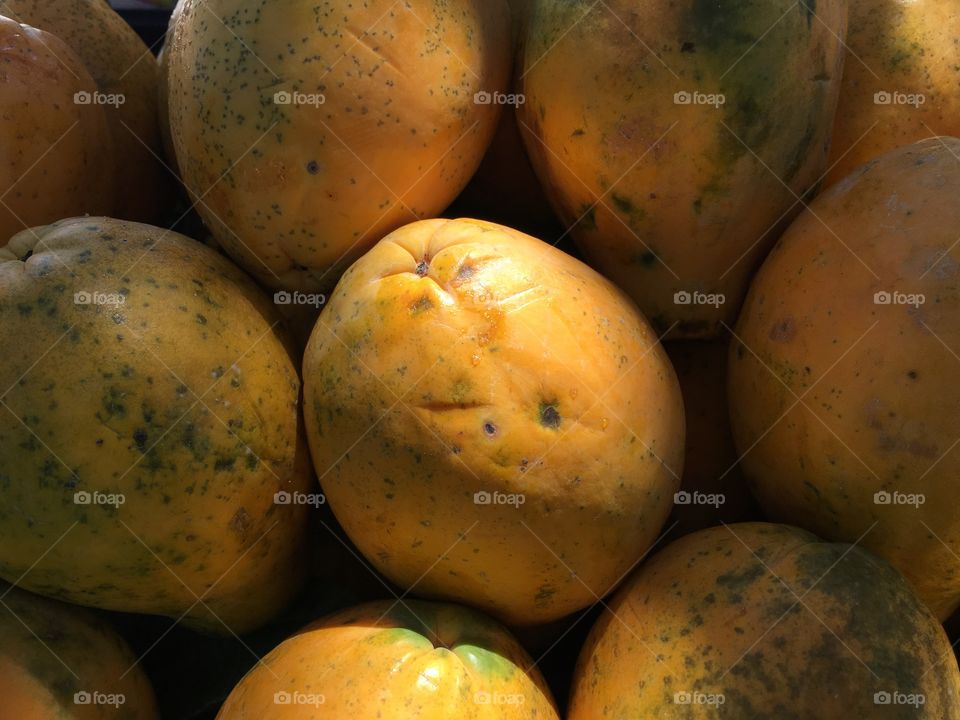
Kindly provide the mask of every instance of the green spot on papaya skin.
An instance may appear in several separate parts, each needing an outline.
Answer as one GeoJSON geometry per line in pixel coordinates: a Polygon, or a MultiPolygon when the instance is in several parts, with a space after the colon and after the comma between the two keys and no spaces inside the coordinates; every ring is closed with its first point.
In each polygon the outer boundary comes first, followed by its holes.
{"type": "Polygon", "coordinates": [[[411,314],[415,316],[431,310],[434,306],[433,302],[428,296],[424,295],[412,303],[409,307],[411,314]]]}
{"type": "Polygon", "coordinates": [[[595,213],[595,206],[590,204],[582,206],[578,214],[578,219],[576,223],[577,228],[581,230],[592,231],[597,229],[595,213]]]}
{"type": "Polygon", "coordinates": [[[474,644],[456,644],[452,651],[467,665],[477,670],[486,679],[493,679],[508,680],[517,672],[517,668],[511,661],[494,651],[474,644]]]}
{"type": "Polygon", "coordinates": [[[542,426],[552,429],[558,429],[561,423],[561,417],[557,407],[556,402],[541,402],[539,406],[539,421],[542,426]]]}

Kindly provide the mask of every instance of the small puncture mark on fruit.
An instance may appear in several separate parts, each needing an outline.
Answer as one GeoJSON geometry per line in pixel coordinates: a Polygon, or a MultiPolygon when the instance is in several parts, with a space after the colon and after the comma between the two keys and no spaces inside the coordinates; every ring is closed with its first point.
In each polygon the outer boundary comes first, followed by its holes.
{"type": "Polygon", "coordinates": [[[423,277],[427,274],[429,266],[425,260],[421,260],[416,267],[416,273],[419,277],[423,277]]]}
{"type": "Polygon", "coordinates": [[[317,161],[311,159],[306,165],[306,169],[309,174],[314,175],[318,174],[320,170],[320,167],[317,161]]]}
{"type": "Polygon", "coordinates": [[[497,429],[495,425],[490,421],[486,421],[483,426],[483,430],[488,437],[495,437],[497,433],[497,429]]]}
{"type": "Polygon", "coordinates": [[[910,379],[915,381],[918,377],[918,373],[914,370],[909,370],[907,374],[910,379]]]}

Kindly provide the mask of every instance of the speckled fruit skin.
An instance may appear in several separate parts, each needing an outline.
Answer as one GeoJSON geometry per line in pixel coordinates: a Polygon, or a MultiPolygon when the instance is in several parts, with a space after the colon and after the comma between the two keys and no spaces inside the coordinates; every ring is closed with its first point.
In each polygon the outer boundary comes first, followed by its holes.
{"type": "Polygon", "coordinates": [[[243,274],[221,256],[188,238],[149,226],[101,218],[79,218],[17,234],[0,253],[0,341],[5,353],[0,379],[4,391],[0,433],[0,576],[32,591],[77,603],[116,610],[182,616],[194,627],[213,632],[246,632],[283,607],[299,582],[298,560],[306,521],[306,506],[273,503],[279,490],[306,492],[310,489],[309,458],[298,436],[299,378],[289,355],[274,330],[278,318],[269,302],[243,274]],[[76,504],[75,492],[125,494],[124,504],[76,504]],[[77,304],[78,292],[103,293],[100,303],[77,304]]]}
{"type": "Polygon", "coordinates": [[[850,0],[850,26],[847,41],[848,48],[839,106],[834,126],[828,177],[824,185],[832,185],[864,163],[894,149],[934,135],[960,136],[960,4],[935,0],[850,0]],[[925,95],[923,104],[879,104],[874,100],[877,92],[925,95]]]}
{"type": "MultiPolygon", "coordinates": [[[[111,8],[106,0],[4,0],[1,10],[7,15],[56,35],[77,54],[103,94],[123,94],[124,102],[117,106],[103,105],[115,151],[111,156],[116,177],[114,215],[125,219],[148,222],[156,220],[165,209],[164,204],[168,198],[170,177],[159,160],[162,154],[159,131],[157,101],[158,70],[150,50],[131,27],[111,8]]],[[[86,150],[92,154],[103,151],[93,145],[86,150]]],[[[40,220],[46,222],[67,216],[61,215],[40,220]]]]}
{"type": "Polygon", "coordinates": [[[137,659],[121,637],[102,621],[82,609],[40,597],[0,583],[0,696],[2,703],[1,716],[14,720],[157,720],[158,716],[152,688],[137,659]],[[108,700],[102,696],[123,696],[123,701],[112,705],[104,702],[77,703],[75,693],[99,693],[97,700],[108,700]]]}
{"type": "Polygon", "coordinates": [[[532,237],[492,223],[464,219],[419,221],[392,233],[347,271],[321,314],[306,350],[303,369],[305,418],[314,465],[334,514],[367,558],[389,578],[419,594],[466,602],[517,626],[560,618],[605,596],[654,541],[668,514],[683,466],[683,410],[676,378],[656,337],[634,305],[609,282],[573,258],[532,237]],[[480,504],[475,493],[501,493],[498,503],[480,504]]]}
{"type": "Polygon", "coordinates": [[[675,503],[670,525],[668,537],[675,537],[720,524],[763,519],[740,468],[731,430],[727,398],[727,368],[728,342],[724,340],[701,341],[685,340],[666,343],[665,349],[678,377],[685,407],[686,431],[685,456],[680,490],[687,493],[687,502],[675,503]],[[710,496],[718,501],[710,505],[710,496]],[[718,494],[723,496],[723,503],[719,502],[718,494]]]}
{"type": "Polygon", "coordinates": [[[411,0],[394,4],[325,0],[185,0],[169,51],[169,101],[171,128],[184,183],[192,195],[203,199],[197,209],[224,249],[262,283],[270,287],[327,292],[350,263],[391,230],[410,221],[439,214],[468,182],[487,148],[500,114],[498,105],[474,103],[475,92],[505,90],[510,62],[510,13],[504,0],[411,0]],[[301,93],[300,104],[277,104],[275,93],[301,93]]]}
{"type": "Polygon", "coordinates": [[[113,182],[110,171],[113,159],[106,116],[102,106],[75,105],[73,96],[79,92],[95,92],[96,86],[78,57],[55,36],[0,16],[0,200],[0,243],[27,227],[87,212],[108,212],[112,208],[113,182]]]}
{"type": "Polygon", "coordinates": [[[638,3],[633,0],[594,3],[590,0],[536,0],[525,42],[521,74],[526,102],[520,109],[521,130],[536,171],[557,212],[591,263],[633,297],[658,331],[672,330],[669,337],[713,337],[734,320],[752,272],[786,221],[799,209],[798,199],[814,186],[824,170],[841,74],[847,0],[741,0],[735,3],[701,0],[638,3]],[[676,104],[677,92],[725,95],[725,104],[676,104]],[[724,294],[725,303],[676,304],[676,292],[724,294]]]}
{"type": "Polygon", "coordinates": [[[844,720],[848,718],[932,720],[960,719],[960,672],[945,632],[901,576],[884,561],[855,546],[823,542],[807,532],[783,525],[748,523],[706,529],[678,540],[654,556],[620,590],[593,629],[579,659],[573,682],[569,720],[732,718],[739,720],[844,720]],[[923,705],[875,704],[875,693],[924,694],[923,705]],[[723,695],[723,705],[701,702],[711,696],[723,695]],[[682,693],[700,693],[694,701],[684,705],[682,693]]]}
{"type": "Polygon", "coordinates": [[[755,278],[736,331],[742,341],[731,346],[729,389],[734,438],[744,457],[741,465],[763,507],[773,517],[805,527],[823,537],[861,544],[890,561],[910,579],[937,616],[944,620],[960,602],[960,515],[955,511],[960,457],[954,446],[960,429],[960,389],[956,382],[960,344],[960,248],[955,241],[960,234],[960,139],[929,139],[890,153],[865,166],[821,195],[787,232],[755,278]],[[875,304],[878,291],[925,295],[924,304],[875,304]],[[925,504],[876,504],[877,492],[925,495],[925,504]]]}
{"type": "Polygon", "coordinates": [[[278,646],[237,685],[220,711],[218,720],[296,720],[307,718],[402,720],[560,720],[550,692],[531,658],[505,629],[477,611],[454,605],[407,600],[371,602],[333,615],[310,625],[278,646]],[[315,695],[316,704],[276,703],[277,693],[315,695]]]}

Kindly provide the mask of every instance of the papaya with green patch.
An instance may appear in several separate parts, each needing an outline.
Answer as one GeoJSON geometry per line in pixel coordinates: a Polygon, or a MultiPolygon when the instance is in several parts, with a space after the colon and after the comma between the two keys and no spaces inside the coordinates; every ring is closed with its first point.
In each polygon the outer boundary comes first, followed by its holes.
{"type": "Polygon", "coordinates": [[[834,720],[869,718],[876,720],[954,720],[960,717],[960,671],[944,630],[902,576],[887,563],[855,545],[824,542],[812,534],[792,527],[765,523],[744,523],[706,529],[679,539],[649,559],[617,593],[590,634],[577,662],[568,720],[604,720],[610,718],[660,718],[834,720]]]}
{"type": "Polygon", "coordinates": [[[455,198],[477,168],[495,130],[501,108],[477,93],[505,92],[510,64],[510,14],[505,0],[413,0],[391,4],[337,0],[183,0],[168,51],[168,95],[171,130],[183,182],[197,204],[197,210],[226,252],[264,285],[277,289],[328,292],[345,269],[384,235],[406,222],[438,215],[455,198]]]}
{"type": "Polygon", "coordinates": [[[0,584],[0,691],[3,718],[38,720],[155,720],[159,718],[152,688],[137,658],[121,637],[106,623],[83,609],[37,596],[5,584],[0,584]]]}
{"type": "Polygon", "coordinates": [[[299,562],[308,513],[303,500],[312,483],[299,417],[300,381],[278,326],[280,320],[266,297],[242,272],[217,253],[181,235],[150,226],[104,218],[77,218],[18,233],[0,251],[0,339],[6,358],[0,370],[0,576],[36,593],[106,609],[183,617],[190,626],[213,632],[245,632],[269,619],[285,605],[300,583],[299,562]]]}
{"type": "Polygon", "coordinates": [[[469,720],[560,720],[552,696],[536,665],[508,631],[479,612],[455,605],[409,600],[371,602],[335,614],[311,624],[275,648],[240,681],[221,709],[217,720],[276,720],[361,718],[439,720],[462,718],[469,720]]]}
{"type": "Polygon", "coordinates": [[[390,234],[348,270],[322,312],[308,344],[303,367],[305,420],[315,468],[332,510],[365,557],[391,580],[419,594],[472,604],[514,625],[542,623],[568,614],[604,597],[655,540],[669,512],[682,469],[683,411],[676,377],[651,328],[628,298],[590,268],[547,244],[509,228],[481,221],[436,219],[410,224],[390,234]]]}
{"type": "MultiPolygon", "coordinates": [[[[157,102],[158,72],[151,50],[121,16],[111,8],[107,0],[4,0],[0,10],[8,16],[56,35],[78,56],[96,83],[98,94],[90,102],[102,108],[107,119],[113,151],[109,153],[114,177],[114,204],[109,213],[123,219],[147,222],[158,221],[171,194],[170,177],[161,160],[162,150],[159,131],[157,102]]],[[[108,152],[103,146],[90,146],[85,150],[92,155],[108,152]]],[[[79,213],[75,212],[42,219],[33,223],[48,222],[79,213]]],[[[84,207],[81,212],[95,215],[99,210],[84,207]]]]}
{"type": "Polygon", "coordinates": [[[905,573],[941,621],[960,605],[960,521],[953,499],[960,485],[960,453],[956,450],[960,416],[960,386],[955,382],[960,344],[960,222],[960,139],[932,138],[894,151],[864,166],[820,195],[784,236],[754,279],[731,346],[728,387],[734,439],[742,455],[741,467],[768,516],[806,528],[827,539],[861,543],[905,573]]]}
{"type": "Polygon", "coordinates": [[[731,324],[757,264],[824,172],[841,77],[847,0],[763,0],[593,3],[587,0],[536,0],[526,34],[519,76],[525,100],[519,111],[522,134],[535,169],[559,216],[591,264],[625,290],[658,329],[675,337],[716,337],[724,323],[731,324]]]}
{"type": "Polygon", "coordinates": [[[897,148],[934,135],[960,136],[960,5],[934,0],[850,0],[850,20],[842,88],[834,128],[826,187],[839,181],[861,165],[897,148]]]}

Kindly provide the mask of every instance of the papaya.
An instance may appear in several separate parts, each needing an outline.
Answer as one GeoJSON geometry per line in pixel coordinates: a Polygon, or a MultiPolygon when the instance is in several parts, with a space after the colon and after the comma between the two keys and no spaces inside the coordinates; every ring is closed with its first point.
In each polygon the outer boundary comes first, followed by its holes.
{"type": "MultiPolygon", "coordinates": [[[[96,83],[98,93],[89,101],[104,108],[114,149],[111,155],[115,179],[115,202],[110,213],[123,219],[150,222],[158,220],[169,197],[171,180],[160,159],[162,151],[159,132],[157,101],[158,73],[156,63],[150,50],[131,27],[111,8],[107,0],[3,0],[3,12],[19,21],[40,28],[57,36],[75,52],[96,83]]],[[[89,146],[86,151],[92,155],[103,151],[97,146],[89,146]]],[[[44,222],[61,219],[61,215],[40,219],[44,222]]],[[[97,210],[82,208],[83,212],[95,214],[97,210]]]]}
{"type": "Polygon", "coordinates": [[[954,510],[960,472],[960,453],[955,452],[960,416],[960,390],[955,381],[960,343],[960,205],[960,139],[935,137],[893,151],[865,165],[820,195],[788,230],[754,279],[731,345],[728,388],[734,440],[743,455],[741,466],[764,510],[772,518],[798,525],[828,539],[861,543],[902,571],[942,621],[960,604],[960,518],[954,510]]]}
{"type": "Polygon", "coordinates": [[[303,364],[305,423],[314,466],[332,511],[354,543],[385,577],[416,594],[471,604],[513,626],[546,623],[578,610],[606,595],[656,538],[668,514],[682,472],[684,428],[682,403],[676,377],[653,331],[630,300],[596,272],[550,245],[511,229],[482,221],[433,219],[410,224],[388,235],[346,272],[324,308],[307,345],[303,364]]]}
{"type": "Polygon", "coordinates": [[[960,7],[956,3],[919,0],[904,2],[897,0],[850,0],[850,17],[845,64],[839,105],[834,125],[827,186],[839,181],[861,165],[894,149],[934,135],[960,136],[960,7]]]}
{"type": "Polygon", "coordinates": [[[184,0],[167,54],[170,124],[182,181],[222,248],[261,283],[275,289],[328,292],[345,269],[385,234],[406,222],[437,215],[457,196],[478,166],[500,117],[498,104],[478,102],[478,93],[505,91],[510,65],[510,15],[505,0],[452,0],[441,3],[418,0],[388,6],[344,0],[291,0],[269,3],[252,13],[243,0],[184,0]]]}
{"type": "Polygon", "coordinates": [[[178,2],[174,7],[168,22],[164,43],[157,55],[158,73],[158,92],[157,99],[159,130],[165,164],[179,179],[179,174],[170,126],[168,91],[168,79],[169,75],[168,50],[174,31],[174,27],[179,15],[182,4],[178,2]]]}
{"type": "Polygon", "coordinates": [[[23,229],[71,215],[109,212],[113,206],[112,151],[107,120],[103,107],[79,104],[74,100],[79,94],[96,92],[97,87],[78,56],[56,36],[0,15],[0,234],[1,242],[23,229]]]}
{"type": "Polygon", "coordinates": [[[38,594],[105,609],[173,616],[203,631],[243,633],[264,622],[285,606],[301,582],[299,564],[312,481],[299,418],[300,381],[286,345],[275,329],[280,320],[269,301],[238,268],[207,247],[168,230],[106,218],[76,218],[16,234],[0,252],[0,344],[6,353],[0,376],[4,391],[0,430],[0,576],[38,594]]]}
{"type": "Polygon", "coordinates": [[[159,720],[153,690],[137,659],[125,642],[109,625],[85,610],[34,595],[2,583],[0,587],[0,695],[3,699],[2,718],[37,720],[159,720]]]}
{"type": "Polygon", "coordinates": [[[684,340],[665,343],[665,349],[678,377],[684,404],[686,424],[685,456],[679,492],[674,497],[674,510],[668,525],[667,538],[674,538],[691,532],[725,523],[752,521],[762,519],[759,508],[740,469],[732,435],[727,398],[727,356],[729,343],[725,340],[700,341],[684,340]]]}
{"type": "Polygon", "coordinates": [[[803,530],[777,524],[745,523],[705,529],[675,541],[644,564],[617,593],[590,634],[578,660],[572,687],[569,720],[597,720],[609,718],[703,718],[841,720],[848,718],[939,720],[960,719],[960,671],[944,630],[902,576],[887,563],[855,545],[826,542],[803,530]]]}
{"type": "Polygon", "coordinates": [[[335,614],[311,624],[279,645],[244,677],[222,706],[217,720],[284,720],[358,717],[385,720],[445,720],[449,718],[513,720],[560,720],[550,692],[531,658],[503,627],[476,611],[455,605],[408,600],[370,602],[335,614]]]}
{"type": "Polygon", "coordinates": [[[559,217],[590,263],[635,299],[656,330],[672,338],[709,338],[733,324],[752,272],[824,172],[840,85],[847,11],[846,0],[742,0],[735,3],[701,0],[662,3],[625,0],[597,3],[586,0],[535,0],[525,39],[520,71],[524,103],[519,109],[521,131],[536,172],[559,217]]]}

